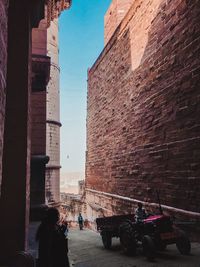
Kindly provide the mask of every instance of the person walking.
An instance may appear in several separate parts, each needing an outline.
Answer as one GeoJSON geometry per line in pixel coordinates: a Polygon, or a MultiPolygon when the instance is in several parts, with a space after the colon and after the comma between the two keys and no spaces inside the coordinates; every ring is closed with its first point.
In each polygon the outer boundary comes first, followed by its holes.
{"type": "Polygon", "coordinates": [[[83,230],[83,218],[81,214],[82,213],[79,213],[78,220],[78,222],[80,230],[83,230]]]}
{"type": "Polygon", "coordinates": [[[59,224],[58,225],[60,214],[59,216],[59,211],[55,208],[49,208],[46,213],[46,215],[39,227],[36,234],[36,239],[39,243],[39,247],[38,252],[39,255],[38,260],[38,267],[69,267],[68,250],[67,241],[66,239],[63,231],[59,224]]]}

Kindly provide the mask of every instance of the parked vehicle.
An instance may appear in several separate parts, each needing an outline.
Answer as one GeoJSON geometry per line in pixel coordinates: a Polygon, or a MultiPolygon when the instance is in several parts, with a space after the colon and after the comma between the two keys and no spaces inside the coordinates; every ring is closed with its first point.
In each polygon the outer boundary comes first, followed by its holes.
{"type": "Polygon", "coordinates": [[[109,217],[97,218],[96,221],[97,225],[97,229],[101,235],[103,244],[106,249],[110,249],[112,244],[112,237],[119,237],[121,245],[123,249],[126,254],[135,254],[137,250],[138,245],[142,244],[143,251],[146,257],[150,260],[154,259],[156,255],[156,251],[160,251],[165,249],[167,245],[172,244],[176,244],[177,248],[181,254],[186,255],[190,254],[191,248],[190,241],[185,233],[174,225],[172,220],[170,216],[165,215],[161,214],[157,215],[151,215],[146,219],[141,222],[135,222],[135,214],[130,214],[126,215],[118,215],[109,217]]]}

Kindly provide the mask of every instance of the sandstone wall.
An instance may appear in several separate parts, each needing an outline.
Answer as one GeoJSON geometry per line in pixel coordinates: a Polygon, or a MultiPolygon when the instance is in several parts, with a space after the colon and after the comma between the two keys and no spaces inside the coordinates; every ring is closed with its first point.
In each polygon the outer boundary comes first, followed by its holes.
{"type": "Polygon", "coordinates": [[[3,141],[4,126],[5,108],[6,88],[6,77],[7,57],[7,17],[8,1],[6,0],[0,0],[0,48],[1,46],[0,53],[0,188],[1,190],[2,171],[3,141]]]}
{"type": "Polygon", "coordinates": [[[32,130],[31,135],[32,133],[31,144],[31,151],[32,155],[45,155],[46,149],[46,91],[44,92],[32,92],[31,100],[32,114],[32,130]]]}
{"type": "Polygon", "coordinates": [[[198,1],[176,0],[172,1],[156,0],[150,1],[136,0],[108,43],[101,55],[89,72],[88,93],[87,138],[86,183],[87,188],[149,202],[156,202],[155,189],[160,189],[162,203],[169,206],[200,213],[200,152],[200,95],[199,91],[200,77],[200,30],[199,25],[200,7],[198,1]]]}
{"type": "Polygon", "coordinates": [[[58,55],[59,51],[58,44],[58,20],[54,20],[51,25],[47,32],[47,48],[48,56],[51,57],[50,80],[47,87],[47,121],[46,144],[46,153],[50,158],[49,162],[47,166],[46,177],[46,182],[47,198],[48,202],[59,202],[60,200],[60,154],[60,110],[59,80],[60,72],[58,60],[58,55]]]}
{"type": "MultiPolygon", "coordinates": [[[[46,94],[47,96],[46,89],[46,85],[44,81],[40,81],[40,90],[34,88],[34,84],[32,83],[31,109],[32,115],[32,120],[31,125],[32,123],[31,140],[31,155],[46,155],[46,101],[47,103],[46,94]]],[[[46,21],[42,20],[39,24],[39,28],[32,28],[32,53],[33,57],[36,56],[43,56],[43,57],[47,55],[47,28],[46,21]]],[[[39,66],[36,74],[34,72],[33,65],[32,68],[32,76],[37,75],[39,71],[39,66]]],[[[42,69],[42,63],[41,61],[40,69],[40,73],[43,74],[42,69]]],[[[37,59],[40,60],[42,59],[37,59]]]]}
{"type": "Polygon", "coordinates": [[[56,168],[55,166],[47,166],[46,171],[46,200],[49,205],[53,205],[58,203],[60,200],[60,186],[59,182],[60,172],[60,168],[56,168]]]}
{"type": "MultiPolygon", "coordinates": [[[[104,192],[100,192],[95,190],[86,189],[85,193],[86,211],[86,217],[89,222],[88,226],[95,230],[97,229],[96,222],[96,218],[100,217],[104,217],[116,215],[127,214],[134,214],[135,210],[138,206],[138,200],[120,196],[104,192]]],[[[200,230],[200,226],[199,222],[200,218],[200,214],[195,212],[189,212],[181,209],[173,208],[162,204],[162,209],[164,214],[171,215],[174,220],[174,224],[182,229],[187,232],[191,240],[199,242],[200,230]]],[[[159,203],[147,202],[142,201],[143,205],[148,213],[156,214],[160,214],[160,208],[158,204],[159,203]]]]}
{"type": "Polygon", "coordinates": [[[105,15],[104,22],[105,27],[104,32],[104,41],[106,45],[107,43],[113,34],[115,30],[120,23],[135,0],[122,0],[124,1],[118,0],[113,0],[108,10],[105,15]]]}
{"type": "Polygon", "coordinates": [[[39,24],[39,27],[37,28],[33,28],[32,31],[32,54],[41,55],[46,55],[47,53],[47,25],[46,20],[42,20],[39,24]]]}

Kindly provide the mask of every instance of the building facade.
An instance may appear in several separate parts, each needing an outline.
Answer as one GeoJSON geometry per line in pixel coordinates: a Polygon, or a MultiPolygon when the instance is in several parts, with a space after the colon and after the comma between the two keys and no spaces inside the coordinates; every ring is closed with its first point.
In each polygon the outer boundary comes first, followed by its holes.
{"type": "Polygon", "coordinates": [[[60,190],[59,186],[60,182],[60,120],[59,91],[59,80],[60,70],[58,60],[59,53],[58,42],[58,19],[54,19],[47,28],[47,20],[41,21],[39,26],[37,29],[33,29],[32,38],[33,45],[32,48],[32,115],[32,140],[31,145],[32,163],[31,167],[32,173],[32,197],[34,203],[37,198],[41,198],[42,193],[42,208],[44,204],[56,206],[59,205],[60,199],[60,190]]]}
{"type": "Polygon", "coordinates": [[[42,209],[45,208],[46,201],[45,178],[45,167],[49,159],[46,152],[46,135],[47,91],[47,85],[49,81],[50,77],[50,72],[51,58],[47,54],[47,22],[44,18],[40,23],[38,28],[34,28],[32,31],[32,70],[31,103],[31,176],[30,183],[31,181],[30,197],[31,215],[31,219],[36,220],[41,216],[42,209]]]}
{"type": "Polygon", "coordinates": [[[17,252],[22,251],[27,251],[28,247],[28,235],[30,208],[30,200],[34,207],[44,203],[45,199],[45,179],[35,182],[33,178],[39,177],[45,178],[45,166],[49,159],[46,154],[46,105],[46,96],[45,89],[50,77],[50,60],[49,56],[45,51],[45,40],[33,39],[33,47],[32,44],[32,28],[41,28],[40,37],[45,37],[43,26],[41,20],[46,20],[46,29],[50,26],[52,20],[58,17],[61,11],[69,7],[72,1],[68,0],[48,0],[44,1],[22,0],[0,0],[0,76],[0,190],[0,212],[1,216],[0,229],[1,240],[0,241],[0,265],[8,265],[15,257],[17,252]],[[38,193],[35,199],[29,197],[34,191],[38,193]],[[37,184],[39,182],[43,189],[38,192],[37,184]],[[41,116],[37,113],[40,109],[41,116]],[[36,101],[39,97],[40,101],[36,101]]]}
{"type": "Polygon", "coordinates": [[[148,1],[141,0],[123,1],[123,6],[120,6],[120,1],[114,0],[111,5],[105,17],[105,48],[88,73],[87,153],[86,162],[86,201],[88,205],[88,215],[92,221],[99,216],[133,212],[134,208],[138,202],[143,202],[148,210],[158,211],[156,189],[160,191],[160,197],[164,210],[180,218],[188,220],[200,220],[200,209],[198,204],[200,200],[200,139],[199,93],[200,77],[200,45],[199,41],[200,35],[198,24],[200,9],[198,2],[181,0],[169,1],[158,0],[148,1]],[[96,205],[96,210],[92,207],[92,203],[96,205]]]}

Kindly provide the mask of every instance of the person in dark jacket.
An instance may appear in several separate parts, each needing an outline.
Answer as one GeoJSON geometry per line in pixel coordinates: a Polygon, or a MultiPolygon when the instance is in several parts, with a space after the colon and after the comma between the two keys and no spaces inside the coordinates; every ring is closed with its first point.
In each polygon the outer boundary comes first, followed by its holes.
{"type": "Polygon", "coordinates": [[[81,214],[82,213],[79,213],[78,220],[78,222],[80,230],[83,230],[83,218],[81,214]]]}
{"type": "Polygon", "coordinates": [[[143,222],[143,220],[147,218],[147,215],[145,209],[144,210],[143,205],[140,201],[138,204],[138,207],[135,211],[135,218],[136,222],[143,222]]]}
{"type": "Polygon", "coordinates": [[[64,234],[62,229],[61,228],[58,223],[59,221],[59,213],[57,209],[55,208],[49,208],[46,213],[46,215],[44,219],[41,223],[39,227],[36,235],[36,239],[39,243],[38,260],[38,266],[41,267],[69,267],[69,262],[67,253],[68,253],[67,241],[64,234]]]}

